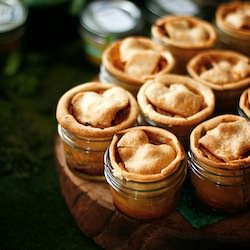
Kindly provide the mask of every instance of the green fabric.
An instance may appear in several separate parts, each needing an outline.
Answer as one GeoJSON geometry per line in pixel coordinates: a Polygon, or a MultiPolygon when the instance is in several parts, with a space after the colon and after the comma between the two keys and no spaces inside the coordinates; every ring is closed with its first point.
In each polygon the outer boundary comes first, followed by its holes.
{"type": "Polygon", "coordinates": [[[180,213],[192,226],[193,227],[198,229],[203,227],[220,221],[223,220],[229,216],[221,212],[215,210],[201,203],[196,197],[189,182],[189,180],[188,179],[183,187],[181,196],[180,203],[177,209],[180,213]]]}
{"type": "Polygon", "coordinates": [[[98,69],[93,67],[84,60],[81,46],[76,42],[66,48],[63,44],[52,51],[15,51],[7,56],[1,56],[0,66],[0,107],[1,111],[0,120],[0,133],[1,137],[0,152],[0,250],[8,250],[23,249],[30,250],[58,249],[73,250],[96,250],[101,248],[83,234],[77,226],[64,201],[60,188],[54,155],[54,141],[57,131],[57,122],[55,118],[55,108],[60,96],[71,87],[92,79],[97,75],[98,69]]]}

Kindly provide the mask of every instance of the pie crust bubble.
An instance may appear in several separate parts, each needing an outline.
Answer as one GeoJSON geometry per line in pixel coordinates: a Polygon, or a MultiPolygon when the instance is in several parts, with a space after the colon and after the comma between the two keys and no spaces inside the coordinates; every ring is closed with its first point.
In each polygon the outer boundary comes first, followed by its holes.
{"type": "Polygon", "coordinates": [[[120,39],[112,43],[104,52],[102,58],[102,63],[100,67],[100,71],[99,78],[101,82],[109,82],[126,89],[132,93],[136,98],[136,96],[141,85],[143,85],[146,80],[158,75],[169,73],[175,68],[175,59],[171,53],[171,52],[158,44],[154,43],[152,39],[148,37],[138,36],[129,36],[122,39],[120,39]]]}
{"type": "Polygon", "coordinates": [[[240,96],[243,90],[247,88],[250,84],[250,58],[243,54],[236,51],[230,50],[218,49],[214,49],[199,53],[190,60],[187,65],[187,70],[190,76],[205,85],[211,88],[215,95],[216,111],[218,114],[223,113],[237,113],[237,109],[240,96]]]}
{"type": "Polygon", "coordinates": [[[204,50],[210,49],[215,47],[217,40],[217,35],[213,25],[206,21],[198,17],[177,15],[167,15],[159,18],[155,21],[151,27],[151,36],[154,41],[168,49],[172,53],[176,60],[176,65],[174,73],[182,74],[186,74],[186,65],[189,60],[198,53],[204,50]]]}
{"type": "Polygon", "coordinates": [[[140,120],[137,122],[141,125],[149,125],[163,128],[170,131],[176,135],[186,150],[189,145],[189,136],[193,128],[198,124],[206,119],[210,118],[213,113],[215,105],[215,100],[213,91],[210,88],[187,76],[171,74],[167,74],[147,81],[140,89],[137,96],[137,101],[139,105],[141,113],[140,120]]]}
{"type": "Polygon", "coordinates": [[[111,141],[113,135],[123,129],[131,127],[136,125],[139,112],[139,107],[134,97],[126,90],[108,83],[92,82],[88,82],[78,85],[67,91],[62,95],[58,102],[56,112],[56,116],[58,123],[58,132],[63,142],[66,162],[71,171],[81,177],[86,179],[99,180],[105,180],[103,173],[104,169],[104,165],[103,161],[104,153],[111,141]]]}
{"type": "Polygon", "coordinates": [[[163,129],[149,126],[139,126],[123,130],[114,135],[109,148],[106,150],[104,158],[105,167],[104,171],[106,180],[109,184],[114,204],[118,210],[131,217],[139,219],[151,219],[158,218],[173,212],[177,205],[179,200],[181,188],[186,176],[187,169],[186,162],[186,155],[182,146],[175,135],[170,132],[163,129]]]}
{"type": "Polygon", "coordinates": [[[198,125],[192,132],[190,138],[190,150],[188,154],[189,158],[188,162],[190,172],[191,182],[196,195],[202,202],[219,211],[223,211],[229,213],[236,212],[248,208],[250,203],[250,122],[244,118],[237,115],[227,114],[223,114],[212,118],[198,125]]]}

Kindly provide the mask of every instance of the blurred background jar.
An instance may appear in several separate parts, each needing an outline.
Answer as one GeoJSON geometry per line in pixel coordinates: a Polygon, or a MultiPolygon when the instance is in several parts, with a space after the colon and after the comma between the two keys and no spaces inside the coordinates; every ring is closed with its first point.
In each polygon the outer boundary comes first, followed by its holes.
{"type": "Polygon", "coordinates": [[[8,55],[13,52],[20,47],[25,30],[28,11],[25,5],[21,1],[17,0],[1,0],[0,3],[0,52],[1,56],[8,55]]]}
{"type": "Polygon", "coordinates": [[[229,1],[219,5],[216,10],[215,19],[215,27],[217,31],[218,35],[218,42],[219,40],[218,46],[222,48],[230,49],[235,50],[250,56],[250,1],[229,1]]]}
{"type": "Polygon", "coordinates": [[[174,0],[176,1],[168,0],[149,0],[145,1],[144,9],[144,13],[148,22],[152,24],[159,18],[166,15],[184,15],[193,16],[204,17],[204,12],[202,12],[199,6],[192,0],[174,0]]]}
{"type": "Polygon", "coordinates": [[[102,54],[106,47],[114,41],[122,37],[134,34],[143,34],[144,20],[140,8],[132,2],[128,1],[119,1],[121,0],[113,1],[104,1],[99,0],[95,1],[92,1],[84,7],[80,13],[79,18],[80,25],[79,26],[79,33],[82,40],[82,44],[84,53],[88,60],[95,65],[99,66],[101,62],[101,58],[102,54]]]}
{"type": "MultiPolygon", "coordinates": [[[[212,118],[201,123],[194,128],[190,136],[190,149],[188,153],[188,161],[190,178],[195,196],[203,203],[216,210],[223,212],[230,213],[240,211],[249,208],[250,202],[250,161],[248,155],[240,153],[231,160],[225,160],[219,157],[222,153],[216,153],[222,151],[225,158],[228,153],[228,147],[232,145],[235,146],[233,151],[238,152],[237,143],[243,148],[243,140],[247,140],[247,136],[249,127],[245,126],[246,130],[237,129],[235,124],[241,124],[242,128],[247,123],[244,118],[237,115],[223,114],[212,118]],[[216,151],[211,150],[212,143],[209,144],[210,152],[207,146],[208,144],[204,145],[201,140],[215,132],[217,128],[216,137],[223,142],[219,146],[218,143],[213,141],[216,151]],[[230,136],[223,136],[230,131],[230,136]],[[228,123],[229,127],[226,127],[228,123]]],[[[204,141],[210,139],[207,137],[204,141]]],[[[246,145],[246,151],[248,146],[246,145]]]]}

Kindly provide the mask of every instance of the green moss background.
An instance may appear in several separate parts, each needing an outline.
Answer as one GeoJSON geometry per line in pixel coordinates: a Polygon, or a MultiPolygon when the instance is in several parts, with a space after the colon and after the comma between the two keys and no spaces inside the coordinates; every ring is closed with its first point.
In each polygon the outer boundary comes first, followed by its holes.
{"type": "MultiPolygon", "coordinates": [[[[37,44],[33,44],[32,30],[27,30],[25,39],[21,47],[5,55],[1,55],[0,88],[0,107],[1,111],[0,120],[0,133],[1,137],[0,152],[0,250],[25,249],[29,250],[60,249],[74,250],[81,249],[100,249],[93,241],[85,236],[78,228],[65,203],[61,193],[54,155],[54,141],[57,134],[57,122],[55,118],[55,111],[58,100],[65,91],[74,86],[93,79],[97,74],[99,69],[91,65],[85,60],[79,40],[77,36],[56,42],[56,46],[50,44],[43,49],[37,44]]],[[[69,28],[74,29],[73,25],[69,28]]]]}

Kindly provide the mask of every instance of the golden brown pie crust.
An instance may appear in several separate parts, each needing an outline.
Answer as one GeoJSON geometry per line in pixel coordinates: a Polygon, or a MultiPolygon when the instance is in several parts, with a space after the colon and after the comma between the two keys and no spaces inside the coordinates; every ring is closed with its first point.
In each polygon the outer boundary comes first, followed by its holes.
{"type": "Polygon", "coordinates": [[[190,136],[190,148],[193,153],[198,160],[210,166],[216,167],[219,169],[240,169],[249,168],[250,164],[250,157],[249,153],[250,147],[250,139],[249,141],[250,129],[249,123],[245,118],[235,115],[227,114],[217,116],[200,124],[196,127],[195,127],[190,136]],[[214,131],[213,134],[217,139],[213,141],[212,137],[205,141],[205,145],[201,142],[203,137],[212,133],[209,131],[214,131]],[[211,148],[209,147],[216,149],[215,154],[207,149],[211,148]],[[220,157],[221,152],[226,155],[226,160],[222,159],[225,157],[220,157]],[[228,150],[235,150],[232,155],[228,155],[229,154],[228,150]],[[245,129],[239,129],[240,125],[245,129]],[[238,154],[238,159],[234,154],[238,154]],[[217,129],[216,133],[213,129],[217,129]],[[230,143],[230,148],[227,147],[230,143]],[[218,144],[215,143],[219,140],[218,144]],[[205,147],[208,145],[208,148],[205,147]]]}
{"type": "Polygon", "coordinates": [[[135,125],[137,117],[139,114],[139,108],[137,103],[134,97],[127,91],[119,87],[115,87],[120,89],[128,98],[128,105],[122,110],[117,113],[114,123],[111,126],[103,128],[96,127],[79,122],[73,113],[72,108],[72,101],[74,97],[80,93],[89,92],[102,93],[109,89],[114,87],[114,85],[106,83],[94,82],[88,82],[83,84],[82,84],[75,87],[66,92],[59,100],[56,111],[56,117],[60,125],[65,129],[77,136],[82,137],[87,137],[102,138],[111,137],[117,132],[121,130],[135,125]]]}
{"type": "MultiPolygon", "coordinates": [[[[250,67],[250,58],[238,52],[230,50],[216,49],[212,49],[214,50],[209,50],[201,52],[192,58],[189,62],[187,66],[188,73],[195,79],[201,82],[211,88],[217,91],[229,90],[240,89],[244,88],[250,84],[250,75],[249,71],[250,67]],[[244,64],[248,65],[248,73],[246,73],[246,76],[239,76],[240,79],[236,81],[232,81],[223,83],[217,83],[210,81],[202,79],[201,75],[204,71],[209,70],[213,67],[213,63],[217,63],[223,60],[229,62],[232,66],[233,70],[233,66],[238,62],[244,62],[244,64]]],[[[232,74],[232,70],[230,71],[232,74]]]]}
{"type": "MultiPolygon", "coordinates": [[[[109,156],[113,170],[115,175],[122,179],[123,179],[141,182],[154,181],[159,180],[169,175],[174,172],[185,158],[185,153],[183,148],[178,140],[175,135],[166,130],[154,127],[148,126],[139,126],[135,127],[121,131],[114,136],[111,142],[109,149],[109,156]],[[175,157],[170,161],[168,165],[162,168],[157,172],[152,168],[152,173],[148,170],[147,174],[136,172],[130,172],[123,166],[125,166],[120,157],[118,149],[119,141],[122,140],[123,136],[130,132],[132,130],[137,130],[142,131],[146,134],[148,138],[150,143],[157,146],[162,145],[169,146],[171,150],[175,152],[175,157]]],[[[143,141],[140,146],[145,144],[143,141]]],[[[132,144],[138,143],[133,141],[132,144]]],[[[136,147],[134,144],[133,146],[135,149],[136,147]]]]}
{"type": "Polygon", "coordinates": [[[137,97],[140,108],[144,116],[151,121],[160,125],[160,126],[172,128],[178,131],[178,127],[182,133],[189,133],[192,128],[197,124],[207,118],[213,113],[215,104],[214,95],[211,89],[201,84],[195,80],[187,76],[184,76],[172,74],[168,74],[163,76],[158,77],[153,80],[147,81],[140,89],[137,97]],[[158,112],[155,106],[149,100],[146,95],[146,91],[148,87],[158,82],[164,84],[167,88],[173,84],[180,84],[186,87],[195,94],[196,94],[202,97],[203,101],[200,111],[189,116],[187,117],[182,117],[178,115],[168,115],[158,112]]]}
{"type": "Polygon", "coordinates": [[[248,20],[248,25],[244,25],[243,27],[237,28],[231,25],[226,21],[226,17],[231,13],[236,13],[236,11],[241,10],[245,8],[250,9],[250,3],[248,2],[234,1],[230,1],[230,2],[222,4],[220,4],[216,11],[216,25],[224,32],[232,37],[237,38],[235,39],[249,40],[250,36],[250,23],[248,20]]]}
{"type": "Polygon", "coordinates": [[[164,74],[170,72],[173,68],[175,64],[175,60],[171,53],[159,45],[154,43],[150,38],[139,36],[134,36],[130,37],[127,37],[116,41],[107,48],[104,52],[102,58],[102,64],[106,69],[109,73],[116,77],[118,80],[123,81],[127,83],[139,86],[143,84],[145,80],[149,79],[155,76],[164,74]],[[120,52],[120,48],[124,40],[129,38],[130,39],[134,39],[144,47],[160,53],[160,59],[154,72],[150,74],[144,75],[140,77],[133,76],[132,74],[130,75],[125,72],[125,65],[121,57],[120,52]]]}
{"type": "Polygon", "coordinates": [[[240,98],[239,103],[239,107],[250,120],[250,88],[249,88],[245,90],[244,90],[241,95],[240,98]]]}
{"type": "Polygon", "coordinates": [[[215,43],[217,38],[216,33],[212,25],[206,21],[203,20],[199,18],[190,16],[173,16],[169,15],[171,16],[165,16],[157,20],[152,26],[151,30],[153,38],[158,40],[161,43],[165,45],[170,45],[178,48],[187,49],[204,49],[211,48],[215,43]],[[183,43],[183,41],[177,40],[172,40],[169,36],[165,28],[167,24],[171,24],[173,22],[179,22],[184,20],[189,23],[190,27],[200,27],[205,31],[207,35],[206,39],[203,40],[195,44],[187,42],[188,43],[183,43]]]}

